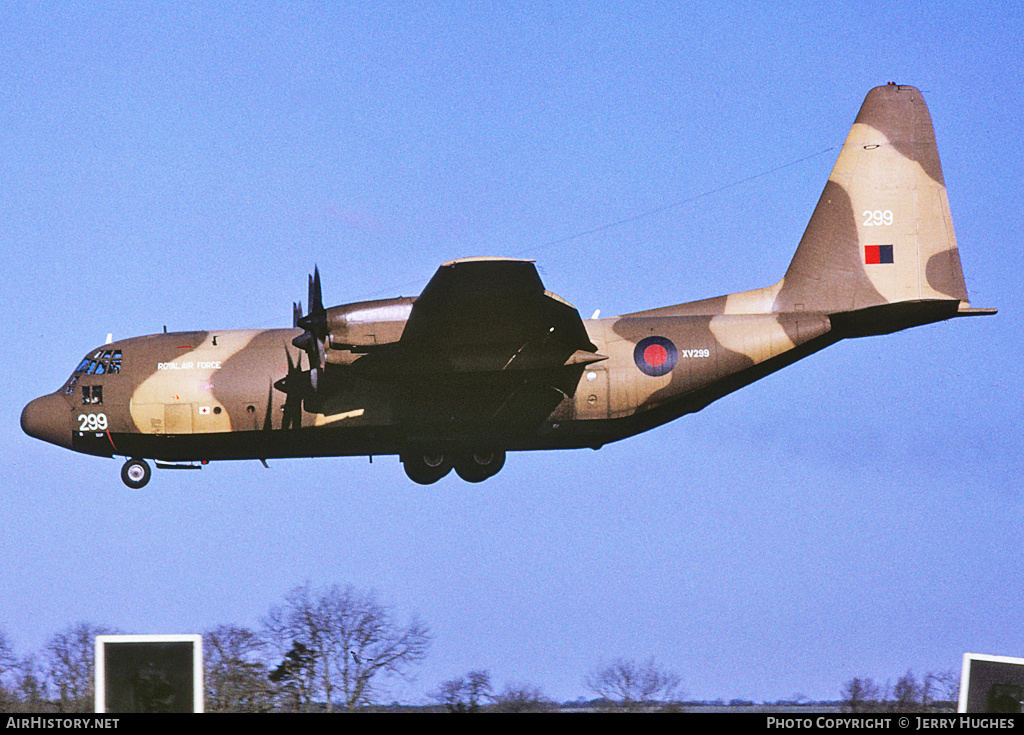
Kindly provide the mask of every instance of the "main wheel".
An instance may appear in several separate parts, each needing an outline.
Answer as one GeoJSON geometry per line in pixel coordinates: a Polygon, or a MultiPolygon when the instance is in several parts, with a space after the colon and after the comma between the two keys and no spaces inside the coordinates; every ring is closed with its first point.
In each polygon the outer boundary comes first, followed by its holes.
{"type": "Polygon", "coordinates": [[[133,489],[140,489],[146,485],[149,481],[151,476],[151,470],[147,462],[141,459],[129,459],[122,468],[121,473],[121,477],[126,486],[133,489]]]}
{"type": "Polygon", "coordinates": [[[481,482],[497,474],[503,467],[505,460],[505,452],[498,450],[477,450],[463,454],[458,457],[455,463],[455,469],[460,478],[468,482],[481,482]]]}
{"type": "Polygon", "coordinates": [[[407,476],[416,483],[425,485],[434,483],[446,476],[452,468],[452,462],[449,456],[443,452],[410,453],[402,454],[401,459],[407,476]]]}

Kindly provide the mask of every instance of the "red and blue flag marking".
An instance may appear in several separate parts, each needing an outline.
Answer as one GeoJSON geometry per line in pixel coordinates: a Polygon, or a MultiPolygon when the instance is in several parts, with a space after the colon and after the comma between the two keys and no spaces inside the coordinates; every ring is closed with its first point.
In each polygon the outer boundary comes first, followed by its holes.
{"type": "Polygon", "coordinates": [[[886,245],[869,245],[865,246],[865,264],[894,264],[893,244],[886,245]]]}
{"type": "Polygon", "coordinates": [[[676,364],[678,357],[678,352],[674,344],[667,338],[660,336],[652,336],[641,340],[634,349],[634,361],[636,365],[644,374],[654,377],[658,377],[668,374],[676,364]]]}

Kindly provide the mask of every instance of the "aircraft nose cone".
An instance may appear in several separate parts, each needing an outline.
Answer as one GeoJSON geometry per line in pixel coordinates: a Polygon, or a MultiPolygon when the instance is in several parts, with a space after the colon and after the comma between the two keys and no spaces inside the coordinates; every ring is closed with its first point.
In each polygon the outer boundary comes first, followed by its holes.
{"type": "Polygon", "coordinates": [[[32,400],[23,410],[21,417],[21,425],[24,432],[30,436],[60,446],[69,448],[71,444],[70,415],[68,403],[55,393],[32,400]]]}

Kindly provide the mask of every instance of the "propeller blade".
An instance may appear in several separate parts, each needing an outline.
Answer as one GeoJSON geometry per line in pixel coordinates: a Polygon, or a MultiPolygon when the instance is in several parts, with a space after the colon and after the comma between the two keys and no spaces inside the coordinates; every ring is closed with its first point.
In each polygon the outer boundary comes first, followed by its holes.
{"type": "Polygon", "coordinates": [[[318,266],[314,266],[314,275],[309,279],[309,293],[310,313],[323,311],[321,286],[318,266]]]}
{"type": "Polygon", "coordinates": [[[272,384],[269,388],[268,395],[267,409],[262,429],[265,431],[269,431],[273,429],[272,422],[273,399],[274,391],[274,387],[272,384]]]}
{"type": "Polygon", "coordinates": [[[272,387],[286,394],[283,410],[281,429],[301,428],[302,422],[303,401],[311,395],[311,385],[310,374],[302,369],[302,352],[299,353],[297,361],[293,362],[290,351],[285,347],[287,366],[286,376],[275,382],[272,387]]]}
{"type": "MultiPolygon", "coordinates": [[[[297,307],[293,306],[293,313],[295,325],[305,331],[293,340],[292,344],[305,352],[309,358],[311,369],[323,368],[326,358],[325,345],[329,332],[327,321],[327,314],[323,305],[321,283],[318,267],[315,266],[314,274],[308,277],[308,293],[309,313],[301,317],[301,305],[297,307]]],[[[316,383],[315,378],[310,382],[316,383]]]]}

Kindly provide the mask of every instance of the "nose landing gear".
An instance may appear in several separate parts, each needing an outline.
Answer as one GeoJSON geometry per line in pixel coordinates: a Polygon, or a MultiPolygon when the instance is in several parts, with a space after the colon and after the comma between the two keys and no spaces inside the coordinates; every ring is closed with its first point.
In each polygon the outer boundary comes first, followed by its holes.
{"type": "Polygon", "coordinates": [[[125,485],[132,489],[140,489],[146,485],[149,481],[151,476],[151,470],[148,464],[144,459],[128,459],[123,466],[121,472],[121,477],[125,485]]]}

